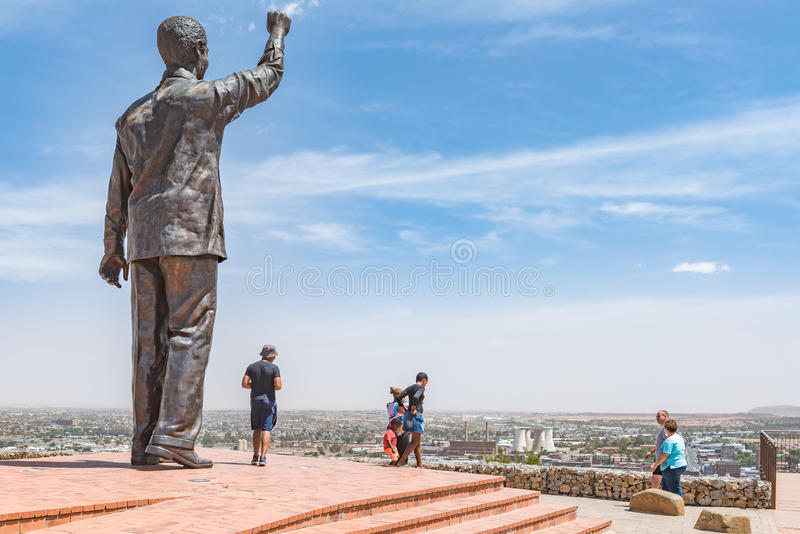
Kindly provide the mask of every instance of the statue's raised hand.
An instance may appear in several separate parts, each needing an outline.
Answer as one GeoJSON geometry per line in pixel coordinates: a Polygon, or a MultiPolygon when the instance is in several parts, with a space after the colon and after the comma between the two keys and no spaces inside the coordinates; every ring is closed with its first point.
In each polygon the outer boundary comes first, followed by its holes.
{"type": "Polygon", "coordinates": [[[289,33],[291,23],[291,19],[284,13],[276,11],[272,11],[268,13],[267,24],[267,29],[270,34],[274,36],[277,32],[280,36],[284,36],[289,33]]]}
{"type": "Polygon", "coordinates": [[[99,271],[101,278],[111,285],[121,288],[122,287],[119,281],[119,275],[121,269],[123,272],[124,280],[128,281],[128,264],[124,256],[116,255],[104,255],[101,261],[99,271]]]}

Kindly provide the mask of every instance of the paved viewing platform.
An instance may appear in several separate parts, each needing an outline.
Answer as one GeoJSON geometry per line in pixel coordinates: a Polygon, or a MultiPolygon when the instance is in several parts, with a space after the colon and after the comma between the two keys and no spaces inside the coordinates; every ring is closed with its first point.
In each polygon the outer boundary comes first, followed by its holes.
{"type": "Polygon", "coordinates": [[[538,532],[545,534],[586,534],[609,532],[610,520],[579,514],[577,503],[542,497],[535,491],[505,488],[502,477],[406,468],[391,468],[339,460],[269,455],[267,468],[251,466],[249,453],[207,448],[200,453],[215,460],[213,469],[191,470],[172,464],[131,468],[128,454],[102,454],[1,461],[0,471],[0,534],[37,531],[52,533],[243,533],[296,531],[301,533],[395,533],[428,531],[443,534],[538,532]]]}
{"type": "Polygon", "coordinates": [[[687,506],[683,517],[662,516],[632,512],[628,511],[628,502],[589,498],[562,496],[546,496],[548,501],[576,505],[584,514],[602,517],[612,520],[614,534],[698,534],[702,532],[693,528],[702,510],[708,510],[724,514],[746,515],[750,520],[753,534],[800,534],[800,473],[778,473],[777,509],[744,509],[716,507],[687,506]]]}

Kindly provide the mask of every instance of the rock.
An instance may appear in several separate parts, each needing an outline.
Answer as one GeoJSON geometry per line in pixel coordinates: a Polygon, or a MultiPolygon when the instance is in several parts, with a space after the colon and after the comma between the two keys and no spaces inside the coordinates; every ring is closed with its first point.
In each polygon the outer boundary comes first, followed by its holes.
{"type": "Polygon", "coordinates": [[[696,523],[694,528],[698,530],[735,534],[751,534],[751,529],[749,517],[724,514],[703,510],[700,515],[696,523]]]}
{"type": "Polygon", "coordinates": [[[682,498],[676,494],[658,489],[647,489],[633,495],[630,501],[630,511],[646,512],[664,515],[675,516],[684,516],[684,502],[682,498]]]}

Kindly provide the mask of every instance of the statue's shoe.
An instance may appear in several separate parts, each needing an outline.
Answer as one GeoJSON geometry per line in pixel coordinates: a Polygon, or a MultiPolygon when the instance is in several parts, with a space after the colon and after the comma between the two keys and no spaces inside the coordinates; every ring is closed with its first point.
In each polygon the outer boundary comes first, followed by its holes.
{"type": "Polygon", "coordinates": [[[155,445],[151,444],[147,446],[145,453],[178,463],[186,467],[195,469],[206,468],[210,468],[214,465],[211,460],[198,456],[194,450],[183,449],[176,447],[164,445],[155,445]]]}
{"type": "Polygon", "coordinates": [[[146,455],[137,455],[135,456],[131,456],[131,465],[136,466],[157,465],[162,459],[156,456],[146,455]]]}

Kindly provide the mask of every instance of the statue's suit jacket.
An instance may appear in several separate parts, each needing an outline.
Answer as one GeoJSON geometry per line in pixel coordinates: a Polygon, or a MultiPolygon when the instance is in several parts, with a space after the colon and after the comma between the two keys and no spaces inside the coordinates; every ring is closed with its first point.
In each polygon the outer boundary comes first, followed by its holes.
{"type": "Polygon", "coordinates": [[[283,42],[270,40],[257,67],[211,81],[198,80],[192,73],[182,68],[167,69],[161,82],[155,90],[133,103],[116,122],[117,140],[108,192],[104,238],[105,254],[123,255],[125,234],[128,238],[127,261],[170,255],[216,255],[222,262],[226,257],[223,223],[223,210],[219,172],[219,160],[224,128],[246,109],[266,100],[279,85],[283,74],[283,42]]]}

